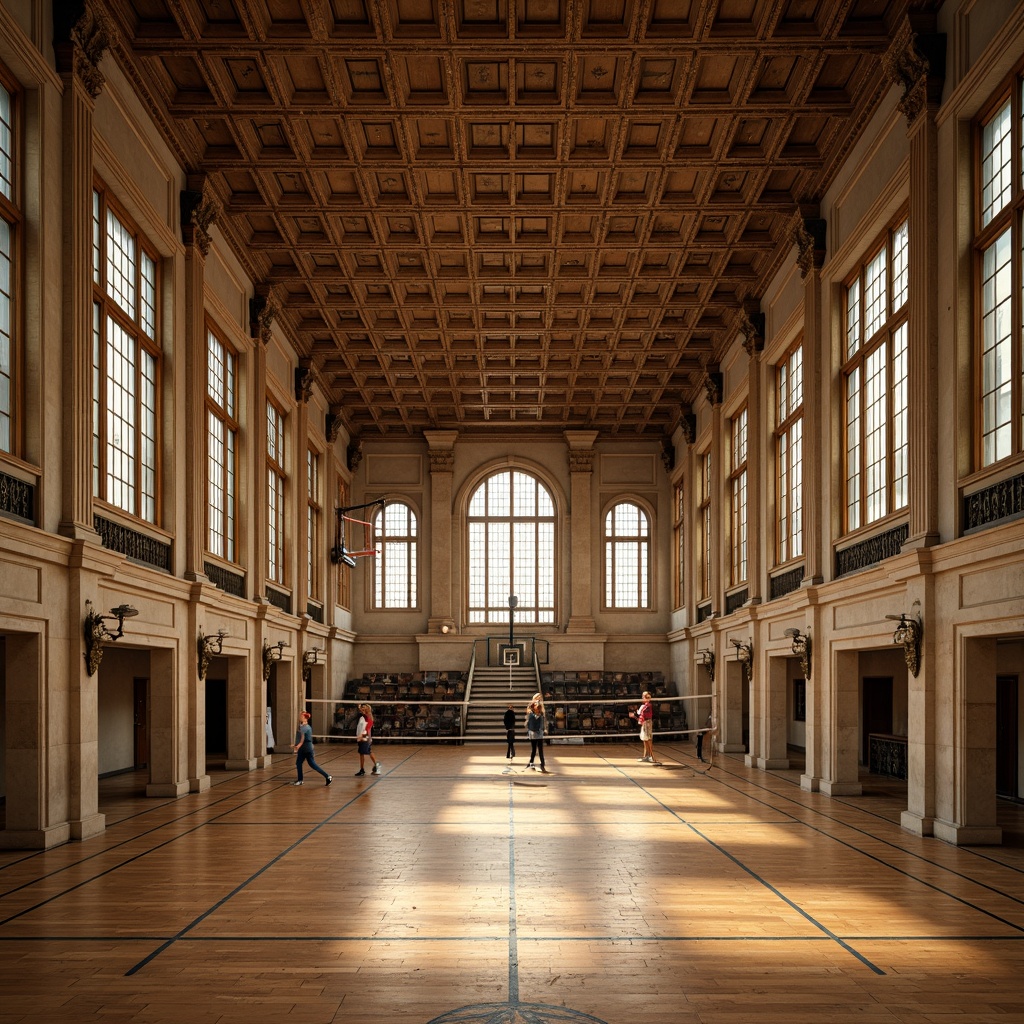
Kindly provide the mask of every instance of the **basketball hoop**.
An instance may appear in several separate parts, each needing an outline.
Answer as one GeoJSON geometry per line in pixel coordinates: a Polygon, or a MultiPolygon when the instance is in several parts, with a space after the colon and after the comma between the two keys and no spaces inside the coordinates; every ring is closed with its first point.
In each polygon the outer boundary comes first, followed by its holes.
{"type": "Polygon", "coordinates": [[[336,508],[336,530],[335,543],[330,552],[331,559],[334,564],[343,564],[353,568],[359,558],[376,556],[376,546],[371,544],[372,526],[371,522],[353,517],[346,513],[358,510],[376,507],[384,508],[385,499],[381,498],[373,502],[352,506],[336,508]],[[352,551],[346,545],[347,524],[351,524],[353,537],[358,535],[358,528],[362,527],[361,540],[362,547],[352,551]]]}

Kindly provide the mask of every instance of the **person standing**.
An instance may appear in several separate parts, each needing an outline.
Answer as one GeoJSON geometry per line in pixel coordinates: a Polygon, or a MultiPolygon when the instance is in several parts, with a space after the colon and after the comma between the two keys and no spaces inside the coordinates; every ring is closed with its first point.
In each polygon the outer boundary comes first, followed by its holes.
{"type": "Polygon", "coordinates": [[[507,745],[506,758],[511,762],[515,756],[515,733],[516,715],[513,704],[509,704],[507,709],[503,717],[503,723],[506,731],[507,745]]]}
{"type": "Polygon", "coordinates": [[[703,744],[705,732],[710,731],[712,724],[712,716],[709,712],[704,730],[698,731],[696,741],[696,754],[699,761],[704,762],[703,753],[703,744]]]}
{"type": "Polygon", "coordinates": [[[293,749],[296,753],[296,759],[297,781],[293,782],[293,786],[303,786],[303,763],[308,763],[310,767],[324,777],[326,786],[330,786],[333,780],[332,776],[323,770],[315,761],[313,740],[310,722],[311,716],[309,712],[302,711],[300,715],[293,749]]]}
{"type": "Polygon", "coordinates": [[[635,712],[630,711],[630,717],[636,719],[640,726],[639,735],[643,745],[643,756],[639,757],[637,762],[652,763],[657,763],[654,756],[653,745],[653,713],[652,696],[649,691],[644,691],[642,695],[643,702],[635,712]]]}
{"type": "Polygon", "coordinates": [[[526,714],[526,723],[527,731],[531,744],[530,761],[526,767],[536,769],[535,762],[539,760],[539,770],[543,773],[547,773],[544,754],[544,739],[545,719],[543,703],[538,700],[533,700],[528,707],[526,714]]]}
{"type": "Polygon", "coordinates": [[[373,723],[372,710],[369,704],[358,704],[360,715],[356,729],[357,746],[360,764],[359,769],[355,774],[357,777],[365,775],[365,757],[369,756],[373,764],[372,774],[377,775],[381,774],[381,764],[377,760],[372,752],[372,731],[373,723]]]}

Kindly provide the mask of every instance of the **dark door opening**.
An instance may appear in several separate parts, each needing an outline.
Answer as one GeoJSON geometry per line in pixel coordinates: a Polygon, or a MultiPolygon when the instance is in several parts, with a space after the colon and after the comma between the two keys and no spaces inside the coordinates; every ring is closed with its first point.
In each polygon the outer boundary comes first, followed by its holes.
{"type": "Polygon", "coordinates": [[[1019,682],[1017,676],[996,676],[996,795],[1015,799],[1019,797],[1019,737],[1018,733],[1019,695],[1019,682]]]}
{"type": "Polygon", "coordinates": [[[864,677],[862,684],[862,742],[861,765],[869,765],[870,759],[869,736],[874,733],[878,734],[891,735],[893,727],[893,677],[864,677]]]}
{"type": "Polygon", "coordinates": [[[228,726],[227,703],[227,680],[206,678],[205,708],[206,728],[205,733],[206,753],[207,757],[227,757],[228,742],[227,737],[228,726]]]}
{"type": "Polygon", "coordinates": [[[133,682],[133,749],[134,769],[148,768],[148,688],[149,680],[144,678],[135,678],[133,682]]]}

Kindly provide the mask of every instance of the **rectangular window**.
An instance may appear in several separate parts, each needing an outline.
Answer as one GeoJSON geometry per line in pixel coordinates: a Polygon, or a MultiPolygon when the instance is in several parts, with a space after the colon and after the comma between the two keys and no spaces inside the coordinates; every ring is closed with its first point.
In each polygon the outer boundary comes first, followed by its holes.
{"type": "Polygon", "coordinates": [[[20,267],[18,248],[21,235],[21,213],[18,203],[16,170],[18,165],[16,157],[16,126],[17,96],[0,83],[0,451],[14,455],[16,444],[19,353],[18,346],[19,333],[17,329],[18,305],[16,297],[19,293],[16,283],[20,267]]]}
{"type": "Polygon", "coordinates": [[[236,461],[239,424],[236,418],[236,356],[212,331],[207,330],[207,502],[208,506],[207,547],[210,553],[232,562],[236,561],[236,461]]]}
{"type": "Polygon", "coordinates": [[[747,409],[743,408],[731,421],[730,442],[731,453],[730,482],[730,506],[732,551],[731,566],[731,584],[735,585],[746,581],[748,570],[747,471],[747,409]]]}
{"type": "Polygon", "coordinates": [[[698,454],[698,543],[697,560],[699,595],[699,601],[711,597],[712,575],[712,529],[711,484],[712,463],[711,452],[698,454]]]}
{"type": "Polygon", "coordinates": [[[267,531],[268,556],[267,577],[272,583],[283,584],[285,575],[285,436],[283,415],[272,402],[267,401],[267,510],[268,514],[267,531]]]}
{"type": "Polygon", "coordinates": [[[321,592],[320,577],[321,553],[323,549],[321,541],[322,506],[320,476],[320,455],[312,450],[307,450],[307,584],[309,597],[319,601],[321,592]]]}
{"type": "Polygon", "coordinates": [[[877,248],[848,281],[846,291],[846,361],[843,368],[845,397],[846,531],[853,531],[906,507],[908,499],[907,482],[907,357],[909,281],[909,224],[904,218],[881,239],[877,248]]]}
{"type": "Polygon", "coordinates": [[[777,368],[776,378],[777,392],[776,419],[777,495],[777,556],[780,564],[799,558],[803,553],[802,508],[802,430],[803,426],[802,357],[802,345],[798,345],[777,368]]]}
{"type": "Polygon", "coordinates": [[[101,188],[94,190],[94,282],[93,353],[93,479],[95,495],[127,513],[153,523],[157,522],[159,349],[157,342],[157,264],[143,237],[101,188]]]}
{"type": "Polygon", "coordinates": [[[673,526],[675,542],[674,605],[677,609],[683,607],[685,600],[684,571],[686,562],[685,557],[685,498],[683,485],[676,485],[674,492],[674,522],[673,526]]]}
{"type": "Polygon", "coordinates": [[[1019,79],[1013,93],[1004,93],[995,108],[979,126],[977,180],[976,282],[978,315],[976,352],[977,438],[976,459],[983,468],[1020,455],[1024,448],[1024,308],[1024,232],[1021,221],[1021,210],[1024,205],[1024,171],[1014,175],[1013,154],[1024,155],[1024,84],[1019,79]]]}
{"type": "MultiPolygon", "coordinates": [[[[352,588],[351,584],[352,574],[346,567],[341,567],[337,572],[337,603],[340,608],[351,609],[351,600],[352,588]]],[[[346,508],[350,502],[348,485],[338,472],[338,494],[337,509],[346,508]]],[[[335,515],[339,515],[336,510],[335,515]]]]}

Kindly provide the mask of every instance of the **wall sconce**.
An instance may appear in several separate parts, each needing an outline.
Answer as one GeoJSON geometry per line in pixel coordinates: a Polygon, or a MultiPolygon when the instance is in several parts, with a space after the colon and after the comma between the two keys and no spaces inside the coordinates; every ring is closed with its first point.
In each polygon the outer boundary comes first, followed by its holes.
{"type": "Polygon", "coordinates": [[[798,627],[792,627],[785,630],[785,635],[792,639],[792,650],[800,659],[801,665],[805,680],[810,678],[811,672],[811,639],[809,635],[802,633],[798,627]]]}
{"type": "Polygon", "coordinates": [[[206,675],[209,664],[213,657],[222,653],[223,641],[228,634],[224,629],[220,629],[215,636],[206,636],[200,627],[197,640],[198,674],[200,680],[204,680],[206,675]]]}
{"type": "Polygon", "coordinates": [[[87,612],[83,628],[85,644],[85,654],[88,675],[92,676],[97,671],[102,659],[105,643],[118,640],[124,633],[124,619],[138,615],[137,609],[130,605],[123,604],[111,609],[110,615],[100,615],[95,612],[91,601],[86,600],[87,612]],[[111,631],[106,624],[117,620],[117,631],[111,631]]]}
{"type": "Polygon", "coordinates": [[[271,669],[274,663],[282,660],[282,653],[284,648],[289,645],[287,641],[282,640],[275,644],[271,644],[264,638],[263,645],[263,675],[264,683],[268,682],[271,669]]]}
{"type": "Polygon", "coordinates": [[[749,642],[745,644],[737,639],[731,639],[732,645],[736,648],[737,658],[743,666],[743,670],[746,681],[749,685],[752,679],[753,650],[752,643],[752,638],[748,638],[749,642]]]}
{"type": "Polygon", "coordinates": [[[919,613],[916,618],[901,612],[899,615],[885,615],[888,620],[899,620],[893,635],[893,643],[903,646],[906,666],[913,676],[917,677],[920,666],[920,646],[923,630],[923,624],[919,613]]]}
{"type": "Polygon", "coordinates": [[[713,684],[715,675],[715,655],[713,651],[709,649],[703,649],[698,651],[702,664],[708,672],[709,678],[713,684]]]}
{"type": "Polygon", "coordinates": [[[321,648],[316,646],[304,652],[302,656],[302,674],[304,681],[308,684],[311,678],[311,673],[312,667],[321,663],[320,658],[321,648]]]}

